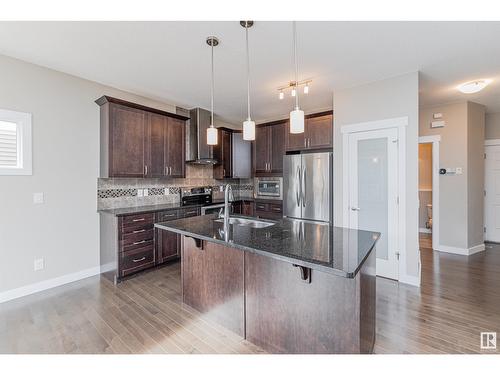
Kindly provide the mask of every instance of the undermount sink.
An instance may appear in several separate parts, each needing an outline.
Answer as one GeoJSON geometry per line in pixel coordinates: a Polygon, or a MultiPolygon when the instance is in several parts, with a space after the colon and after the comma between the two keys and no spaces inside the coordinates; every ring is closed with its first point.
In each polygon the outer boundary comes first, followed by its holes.
{"type": "MultiPolygon", "coordinates": [[[[229,220],[229,224],[236,225],[246,226],[256,228],[263,228],[271,226],[275,224],[275,223],[265,221],[250,219],[234,217],[230,217],[229,220]]],[[[224,222],[223,218],[219,219],[214,220],[217,222],[224,222]]]]}

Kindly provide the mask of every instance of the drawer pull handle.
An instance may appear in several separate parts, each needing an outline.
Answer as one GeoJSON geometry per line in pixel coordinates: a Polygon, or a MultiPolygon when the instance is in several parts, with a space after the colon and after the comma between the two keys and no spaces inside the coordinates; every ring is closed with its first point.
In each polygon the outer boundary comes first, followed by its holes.
{"type": "Polygon", "coordinates": [[[141,230],[134,230],[133,232],[134,234],[144,232],[147,230],[143,229],[141,230]]]}
{"type": "Polygon", "coordinates": [[[165,214],[162,216],[167,217],[172,217],[176,215],[174,214],[165,214]]]}
{"type": "Polygon", "coordinates": [[[138,259],[133,259],[132,261],[135,263],[145,260],[146,258],[144,255],[142,258],[138,259]]]}
{"type": "Polygon", "coordinates": [[[187,212],[185,213],[187,214],[196,214],[196,211],[189,211],[187,212]]]}
{"type": "Polygon", "coordinates": [[[146,220],[144,219],[146,218],[142,218],[138,219],[133,219],[132,221],[134,222],[138,222],[146,220]]]}
{"type": "Polygon", "coordinates": [[[141,240],[143,241],[135,242],[132,244],[135,245],[141,244],[147,242],[146,240],[141,240]]]}

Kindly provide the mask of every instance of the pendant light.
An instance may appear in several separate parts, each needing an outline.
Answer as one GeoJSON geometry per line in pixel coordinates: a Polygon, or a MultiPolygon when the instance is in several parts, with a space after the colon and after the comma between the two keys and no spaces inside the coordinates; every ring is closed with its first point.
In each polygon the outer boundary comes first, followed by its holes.
{"type": "Polygon", "coordinates": [[[297,48],[296,21],[293,21],[293,32],[294,52],[295,74],[295,109],[290,112],[290,133],[298,134],[304,132],[304,112],[299,109],[299,105],[298,96],[299,96],[298,89],[298,71],[297,48]]]}
{"type": "Polygon", "coordinates": [[[217,128],[214,127],[214,55],[213,48],[219,44],[219,40],[214,36],[210,36],[206,39],[206,43],[211,47],[211,120],[210,125],[207,129],[207,145],[217,145],[218,141],[218,133],[217,128]]]}
{"type": "Polygon", "coordinates": [[[248,29],[253,26],[253,21],[240,21],[240,25],[245,28],[246,38],[246,47],[247,69],[247,119],[243,123],[243,139],[249,141],[255,140],[255,122],[251,120],[250,111],[250,73],[249,52],[248,29]]]}

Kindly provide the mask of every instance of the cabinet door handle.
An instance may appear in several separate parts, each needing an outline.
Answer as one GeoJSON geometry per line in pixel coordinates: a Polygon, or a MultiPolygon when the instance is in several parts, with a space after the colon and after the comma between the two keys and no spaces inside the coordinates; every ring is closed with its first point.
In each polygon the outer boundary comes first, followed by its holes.
{"type": "Polygon", "coordinates": [[[166,165],[164,168],[164,175],[168,175],[168,168],[166,165]]]}
{"type": "Polygon", "coordinates": [[[147,231],[144,229],[140,230],[136,230],[131,233],[137,234],[135,233],[141,233],[147,231]]]}
{"type": "Polygon", "coordinates": [[[172,175],[172,168],[170,165],[169,170],[169,175],[172,175]]]}
{"type": "Polygon", "coordinates": [[[133,259],[132,261],[135,263],[145,260],[146,258],[144,255],[142,258],[138,259],[133,259]]]}
{"type": "Polygon", "coordinates": [[[304,147],[307,148],[307,138],[304,138],[304,147]]]}
{"type": "Polygon", "coordinates": [[[138,222],[146,220],[144,219],[146,218],[142,218],[138,219],[133,219],[132,221],[134,222],[138,222]]]}
{"type": "Polygon", "coordinates": [[[171,217],[175,216],[175,214],[164,214],[163,217],[171,217]]]}
{"type": "Polygon", "coordinates": [[[141,244],[147,242],[146,240],[141,240],[143,241],[134,242],[133,245],[136,245],[141,244]]]}
{"type": "Polygon", "coordinates": [[[148,173],[148,167],[149,166],[145,165],[145,175],[149,174],[148,173]]]}

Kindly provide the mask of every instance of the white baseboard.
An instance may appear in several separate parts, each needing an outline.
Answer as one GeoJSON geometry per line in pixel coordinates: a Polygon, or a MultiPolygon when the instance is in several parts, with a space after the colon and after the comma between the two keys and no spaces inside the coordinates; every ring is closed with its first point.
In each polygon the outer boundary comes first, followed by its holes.
{"type": "Polygon", "coordinates": [[[464,255],[468,256],[485,250],[485,246],[484,243],[470,248],[461,248],[442,245],[438,245],[440,246],[436,249],[438,251],[455,254],[460,255],[464,255]]]}
{"type": "Polygon", "coordinates": [[[112,262],[111,263],[107,263],[101,266],[100,269],[100,273],[103,273],[111,271],[115,269],[116,269],[116,263],[112,262]]]}
{"type": "Polygon", "coordinates": [[[0,303],[6,302],[15,299],[49,289],[93,276],[97,275],[101,273],[101,267],[97,266],[73,273],[54,278],[31,284],[21,287],[5,291],[6,292],[0,292],[0,303]]]}
{"type": "Polygon", "coordinates": [[[422,233],[427,233],[431,234],[432,232],[432,230],[427,228],[419,228],[419,232],[422,233]]]}
{"type": "Polygon", "coordinates": [[[399,278],[399,282],[402,283],[418,287],[420,287],[420,277],[416,276],[406,275],[400,275],[399,278]]]}

